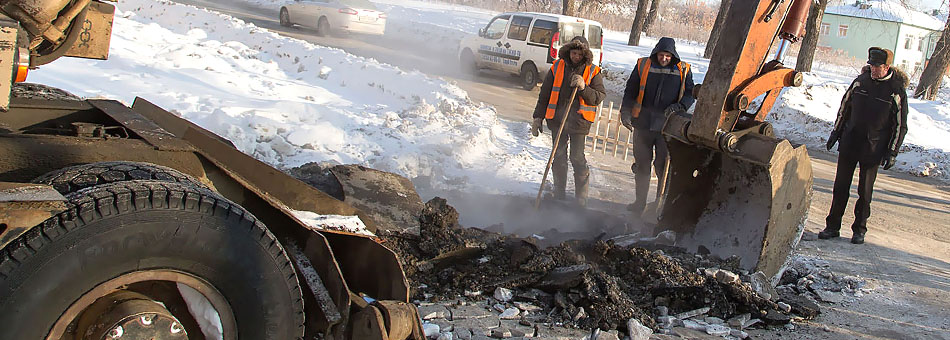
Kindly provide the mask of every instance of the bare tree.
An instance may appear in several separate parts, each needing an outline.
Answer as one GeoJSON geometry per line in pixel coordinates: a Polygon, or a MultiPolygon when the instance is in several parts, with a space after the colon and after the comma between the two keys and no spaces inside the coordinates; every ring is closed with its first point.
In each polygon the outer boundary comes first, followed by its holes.
{"type": "Polygon", "coordinates": [[[600,9],[603,5],[605,0],[581,0],[581,3],[577,12],[578,14],[583,15],[588,15],[594,13],[600,9]]]}
{"type": "Polygon", "coordinates": [[[823,14],[828,4],[828,0],[818,0],[817,4],[813,4],[810,10],[806,23],[806,31],[799,50],[796,65],[796,70],[800,72],[809,72],[811,71],[817,46],[820,36],[820,31],[823,14]]]}
{"type": "Polygon", "coordinates": [[[721,30],[724,25],[730,4],[731,4],[731,0],[721,0],[719,10],[712,29],[708,38],[703,57],[706,58],[711,58],[713,52],[721,34],[721,30]]]}
{"type": "Polygon", "coordinates": [[[649,31],[650,28],[655,21],[659,11],[658,8],[662,1],[663,0],[652,0],[647,17],[644,23],[642,30],[643,32],[649,31]]]}
{"type": "Polygon", "coordinates": [[[628,46],[639,46],[640,35],[643,30],[644,23],[646,19],[646,15],[648,11],[648,8],[650,0],[639,0],[633,24],[632,23],[631,32],[628,41],[628,46]]]}
{"type": "Polygon", "coordinates": [[[574,16],[575,14],[576,4],[576,0],[562,0],[563,7],[562,10],[562,14],[565,15],[570,16],[574,16]]]}
{"type": "Polygon", "coordinates": [[[949,17],[941,36],[937,42],[933,53],[922,73],[916,89],[914,93],[914,98],[922,98],[926,100],[935,100],[943,78],[947,71],[950,64],[950,47],[947,46],[950,41],[950,17],[949,17]]]}

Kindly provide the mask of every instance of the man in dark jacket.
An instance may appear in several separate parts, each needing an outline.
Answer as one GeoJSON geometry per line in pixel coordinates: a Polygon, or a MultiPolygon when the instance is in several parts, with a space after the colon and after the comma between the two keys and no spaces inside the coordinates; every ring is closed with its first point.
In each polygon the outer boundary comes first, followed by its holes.
{"type": "Polygon", "coordinates": [[[639,59],[627,82],[620,110],[622,124],[634,133],[634,162],[632,169],[635,175],[636,195],[635,202],[628,207],[638,216],[642,213],[645,207],[650,182],[651,170],[651,161],[658,177],[666,172],[668,154],[667,147],[661,132],[667,117],[674,113],[684,114],[695,101],[692,95],[694,85],[689,64],[681,61],[675,48],[675,42],[672,38],[662,37],[658,42],[649,57],[639,59]],[[654,149],[657,156],[654,161],[654,149]]]}
{"type": "Polygon", "coordinates": [[[575,186],[575,197],[580,206],[586,206],[589,180],[589,170],[584,152],[586,136],[595,117],[596,106],[602,102],[606,95],[600,68],[592,64],[593,58],[587,39],[579,35],[560,48],[557,59],[543,81],[538,101],[533,114],[532,134],[538,137],[542,128],[542,121],[546,119],[548,128],[556,136],[561,136],[553,157],[552,172],[554,184],[554,199],[564,199],[567,176],[567,149],[574,172],[575,186]],[[566,108],[576,87],[577,96],[570,108],[566,108]],[[558,131],[564,114],[568,114],[563,131],[558,131]]]}
{"type": "Polygon", "coordinates": [[[868,65],[863,68],[862,73],[853,82],[843,97],[834,128],[826,145],[829,150],[840,141],[832,204],[826,220],[826,228],[818,234],[820,239],[838,238],[843,215],[849,198],[853,174],[856,166],[860,166],[858,189],[858,198],[854,210],[855,219],[851,227],[853,232],[851,243],[862,244],[866,233],[874,182],[880,165],[886,170],[893,166],[907,130],[908,106],[906,92],[908,77],[899,69],[890,67],[893,61],[893,51],[873,46],[869,51],[868,65]]]}

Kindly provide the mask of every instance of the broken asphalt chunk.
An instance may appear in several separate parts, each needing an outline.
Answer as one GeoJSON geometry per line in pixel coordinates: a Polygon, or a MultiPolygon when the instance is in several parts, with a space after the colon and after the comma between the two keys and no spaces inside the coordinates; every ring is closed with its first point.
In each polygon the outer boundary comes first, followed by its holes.
{"type": "Polygon", "coordinates": [[[584,281],[584,276],[592,267],[588,264],[582,264],[566,267],[559,267],[552,270],[537,284],[538,288],[549,290],[565,290],[576,286],[584,281]]]}
{"type": "Polygon", "coordinates": [[[685,312],[680,313],[675,315],[676,318],[679,319],[683,320],[708,313],[710,309],[709,307],[705,307],[703,308],[697,309],[685,312]]]}

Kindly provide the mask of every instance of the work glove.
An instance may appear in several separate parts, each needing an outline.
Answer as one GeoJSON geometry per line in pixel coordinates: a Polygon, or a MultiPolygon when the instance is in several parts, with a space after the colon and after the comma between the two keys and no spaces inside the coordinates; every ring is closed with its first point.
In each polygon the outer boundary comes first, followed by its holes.
{"type": "Polygon", "coordinates": [[[539,136],[542,131],[542,126],[543,118],[534,118],[534,119],[531,125],[531,132],[534,137],[535,137],[539,136]]]}
{"type": "Polygon", "coordinates": [[[832,150],[833,146],[837,143],[840,137],[837,131],[832,131],[831,135],[830,135],[826,144],[826,147],[828,151],[832,150]]]}
{"type": "Polygon", "coordinates": [[[668,117],[672,114],[677,113],[681,113],[679,112],[685,113],[686,109],[682,104],[678,103],[676,103],[669,105],[664,111],[664,115],[668,117]]]}
{"type": "Polygon", "coordinates": [[[574,74],[571,80],[571,86],[577,88],[578,92],[579,91],[585,90],[586,84],[582,76],[575,74],[574,74]]]}
{"type": "Polygon", "coordinates": [[[885,158],[882,162],[882,165],[884,170],[888,170],[896,164],[896,154],[891,154],[890,156],[885,158]]]}
{"type": "Polygon", "coordinates": [[[624,113],[622,112],[620,116],[621,124],[626,128],[632,131],[633,129],[632,120],[633,118],[631,113],[624,113]]]}

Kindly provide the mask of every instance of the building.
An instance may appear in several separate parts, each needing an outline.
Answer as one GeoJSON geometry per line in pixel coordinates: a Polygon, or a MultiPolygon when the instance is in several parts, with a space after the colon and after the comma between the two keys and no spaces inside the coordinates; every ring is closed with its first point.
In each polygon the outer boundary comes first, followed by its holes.
{"type": "Polygon", "coordinates": [[[928,14],[907,8],[898,0],[859,0],[849,4],[828,7],[823,15],[820,30],[819,47],[841,50],[858,60],[866,59],[868,47],[875,46],[891,49],[895,53],[894,64],[911,74],[919,72],[930,57],[944,27],[944,22],[928,14]]]}

